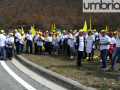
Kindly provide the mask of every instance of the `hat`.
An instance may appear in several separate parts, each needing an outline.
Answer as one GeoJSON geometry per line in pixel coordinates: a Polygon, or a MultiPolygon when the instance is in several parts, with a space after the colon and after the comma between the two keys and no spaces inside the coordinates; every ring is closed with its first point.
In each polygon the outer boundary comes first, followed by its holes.
{"type": "Polygon", "coordinates": [[[69,31],[72,32],[72,30],[69,31]]]}
{"type": "Polygon", "coordinates": [[[62,31],[65,32],[65,30],[62,31]]]}
{"type": "Polygon", "coordinates": [[[55,32],[55,30],[52,31],[55,32]]]}
{"type": "Polygon", "coordinates": [[[31,32],[31,30],[28,31],[31,32]]]}
{"type": "Polygon", "coordinates": [[[42,32],[38,32],[38,34],[42,34],[42,32]]]}
{"type": "Polygon", "coordinates": [[[12,36],[13,36],[13,33],[8,33],[12,36]]]}
{"type": "Polygon", "coordinates": [[[61,32],[57,31],[57,34],[61,32]]]}
{"type": "Polygon", "coordinates": [[[100,31],[103,32],[107,32],[104,30],[100,31]]]}
{"type": "Polygon", "coordinates": [[[96,29],[93,30],[96,31],[96,29]]]}
{"type": "Polygon", "coordinates": [[[21,32],[21,34],[24,34],[24,32],[21,32]]]}
{"type": "Polygon", "coordinates": [[[71,39],[74,39],[72,36],[71,39]]]}
{"type": "Polygon", "coordinates": [[[47,31],[46,31],[47,33],[49,32],[47,31]]]}
{"type": "Polygon", "coordinates": [[[83,29],[80,29],[79,32],[83,32],[83,29]]]}
{"type": "Polygon", "coordinates": [[[17,32],[16,28],[15,31],[16,32],[17,32]]]}
{"type": "Polygon", "coordinates": [[[76,32],[78,30],[73,30],[76,32]]]}
{"type": "Polygon", "coordinates": [[[4,30],[1,30],[1,33],[4,33],[4,30]]]}

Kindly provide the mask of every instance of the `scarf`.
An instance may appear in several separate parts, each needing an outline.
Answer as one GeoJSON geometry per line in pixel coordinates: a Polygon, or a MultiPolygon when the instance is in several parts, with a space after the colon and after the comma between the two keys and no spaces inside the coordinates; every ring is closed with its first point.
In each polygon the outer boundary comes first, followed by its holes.
{"type": "Polygon", "coordinates": [[[74,40],[71,40],[70,46],[72,44],[74,40]]]}
{"type": "Polygon", "coordinates": [[[93,38],[92,37],[92,35],[89,35],[89,39],[93,38]]]}
{"type": "Polygon", "coordinates": [[[48,36],[46,36],[45,39],[48,39],[48,36]]]}
{"type": "Polygon", "coordinates": [[[55,41],[56,40],[60,37],[55,37],[55,41]]]}

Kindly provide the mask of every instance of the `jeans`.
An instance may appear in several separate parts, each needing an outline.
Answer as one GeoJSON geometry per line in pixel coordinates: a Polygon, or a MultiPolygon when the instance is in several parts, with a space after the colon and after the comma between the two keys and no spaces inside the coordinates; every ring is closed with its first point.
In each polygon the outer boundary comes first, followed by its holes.
{"type": "Polygon", "coordinates": [[[1,58],[1,54],[0,57],[1,59],[4,59],[5,54],[4,50],[5,52],[4,47],[5,46],[0,46],[0,51],[2,55],[2,58],[1,58]]]}
{"type": "Polygon", "coordinates": [[[21,47],[20,53],[22,53],[23,52],[24,44],[20,44],[20,49],[21,47]]]}
{"type": "Polygon", "coordinates": [[[116,66],[115,65],[115,58],[118,57],[116,56],[120,54],[120,48],[118,48],[116,47],[112,56],[112,67],[116,66]]]}
{"type": "Polygon", "coordinates": [[[27,41],[27,44],[26,53],[29,53],[28,49],[30,45],[30,52],[32,55],[32,41],[27,41]]]}
{"type": "Polygon", "coordinates": [[[70,50],[71,56],[74,56],[73,47],[70,47],[70,50]]]}
{"type": "Polygon", "coordinates": [[[36,53],[37,55],[40,47],[40,55],[42,51],[42,46],[37,46],[36,50],[37,48],[36,53]]]}
{"type": "Polygon", "coordinates": [[[95,40],[95,45],[97,50],[98,40],[95,40]]]}
{"type": "Polygon", "coordinates": [[[120,63],[120,53],[118,56],[118,60],[120,63]]]}
{"type": "Polygon", "coordinates": [[[102,60],[103,68],[107,68],[107,54],[108,50],[106,49],[102,50],[101,51],[101,56],[102,60]]]}

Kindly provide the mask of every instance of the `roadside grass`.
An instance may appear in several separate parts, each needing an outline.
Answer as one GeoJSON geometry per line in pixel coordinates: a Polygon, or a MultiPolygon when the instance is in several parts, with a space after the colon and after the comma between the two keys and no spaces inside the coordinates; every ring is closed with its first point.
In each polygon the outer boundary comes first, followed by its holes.
{"type": "MultiPolygon", "coordinates": [[[[43,50],[42,55],[26,54],[25,52],[21,55],[24,57],[32,62],[33,62],[47,69],[51,70],[64,76],[70,78],[83,84],[87,86],[90,86],[95,88],[99,90],[120,90],[120,73],[116,73],[116,71],[120,68],[120,64],[118,63],[116,63],[115,67],[115,71],[113,72],[108,72],[108,70],[105,71],[101,70],[100,66],[102,66],[102,62],[101,64],[100,59],[101,61],[100,57],[94,59],[92,62],[88,61],[82,61],[82,65],[83,65],[79,71],[77,68],[77,64],[76,59],[77,61],[77,55],[74,59],[70,59],[70,56],[63,55],[61,52],[57,55],[59,56],[51,55],[52,56],[47,55],[44,55],[44,51],[43,50]]],[[[108,61],[108,68],[112,67],[111,66],[110,61],[108,61]]],[[[99,51],[96,50],[95,53],[95,55],[99,55],[99,51]]]]}

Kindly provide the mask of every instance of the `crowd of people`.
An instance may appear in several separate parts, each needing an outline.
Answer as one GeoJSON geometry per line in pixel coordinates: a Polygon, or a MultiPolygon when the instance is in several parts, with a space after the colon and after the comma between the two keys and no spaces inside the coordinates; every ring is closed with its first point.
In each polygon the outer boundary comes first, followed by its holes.
{"type": "Polygon", "coordinates": [[[45,54],[47,54],[50,56],[51,54],[56,55],[58,55],[60,50],[61,50],[63,55],[65,55],[65,52],[67,52],[67,55],[70,56],[70,59],[73,59],[75,55],[78,55],[77,65],[79,70],[82,66],[81,61],[83,57],[85,60],[88,54],[89,58],[88,61],[92,61],[93,59],[94,54],[94,50],[98,50],[98,45],[100,45],[100,49],[102,61],[102,65],[101,69],[104,70],[108,69],[107,68],[107,56],[109,56],[111,61],[111,69],[110,67],[109,71],[114,71],[115,63],[115,59],[118,54],[118,56],[120,60],[120,28],[117,28],[117,32],[109,32],[105,30],[100,30],[102,31],[98,33],[96,30],[97,29],[84,31],[83,29],[77,30],[73,30],[75,31],[70,30],[66,31],[67,30],[62,30],[62,33],[59,31],[52,30],[52,32],[47,31],[45,32],[40,32],[36,31],[36,35],[33,36],[33,35],[30,29],[26,36],[25,33],[20,29],[15,31],[14,36],[13,33],[4,33],[4,30],[1,30],[0,33],[0,58],[3,59],[6,57],[6,60],[12,60],[14,48],[18,55],[23,53],[23,50],[26,45],[26,53],[29,54],[33,54],[33,50],[34,50],[34,54],[38,54],[39,52],[40,56],[43,50],[42,49],[43,45],[45,48],[45,54]],[[33,46],[34,43],[34,48],[33,46]]]}

